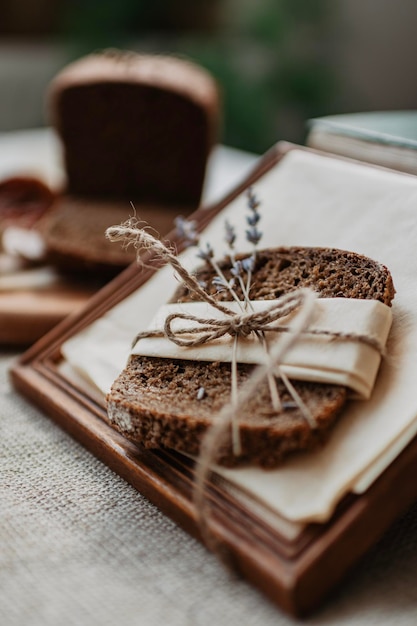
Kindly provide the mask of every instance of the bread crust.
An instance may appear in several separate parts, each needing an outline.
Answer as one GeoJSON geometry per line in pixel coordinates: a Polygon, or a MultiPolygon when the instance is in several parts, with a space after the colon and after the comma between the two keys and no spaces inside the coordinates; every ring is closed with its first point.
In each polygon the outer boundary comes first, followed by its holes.
{"type": "Polygon", "coordinates": [[[64,90],[71,88],[86,85],[109,83],[117,83],[140,84],[176,92],[190,99],[200,106],[209,107],[217,106],[218,90],[212,76],[202,67],[188,60],[166,55],[154,55],[114,50],[101,53],[90,54],[66,66],[50,83],[47,96],[52,121],[59,127],[60,120],[57,114],[59,98],[64,90]]]}

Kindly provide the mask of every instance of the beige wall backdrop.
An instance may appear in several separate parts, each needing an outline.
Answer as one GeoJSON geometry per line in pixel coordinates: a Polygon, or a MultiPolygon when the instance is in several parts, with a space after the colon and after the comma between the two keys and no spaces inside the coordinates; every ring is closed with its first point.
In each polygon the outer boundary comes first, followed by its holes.
{"type": "Polygon", "coordinates": [[[413,0],[335,0],[336,9],[333,13],[333,26],[329,31],[332,37],[332,47],[335,53],[329,59],[338,75],[340,106],[346,110],[395,109],[417,108],[417,2],[413,0]]]}

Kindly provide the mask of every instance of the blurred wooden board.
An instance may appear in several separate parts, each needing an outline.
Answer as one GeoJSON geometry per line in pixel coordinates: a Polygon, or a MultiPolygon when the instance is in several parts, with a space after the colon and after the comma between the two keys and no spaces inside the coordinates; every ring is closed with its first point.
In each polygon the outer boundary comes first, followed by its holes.
{"type": "Polygon", "coordinates": [[[64,281],[41,289],[25,289],[9,291],[0,291],[0,344],[21,346],[28,345],[37,340],[67,316],[80,311],[97,288],[73,284],[64,281]]]}
{"type": "MultiPolygon", "coordinates": [[[[268,596],[272,601],[291,614],[305,615],[318,606],[363,554],[374,545],[391,524],[417,499],[417,482],[409,479],[417,470],[417,442],[415,438],[363,495],[348,495],[342,500],[328,523],[286,527],[278,515],[227,485],[226,481],[211,480],[206,490],[211,506],[210,530],[227,561],[234,569],[268,596]]],[[[112,469],[124,478],[191,534],[202,539],[192,498],[194,467],[190,459],[168,450],[150,451],[128,441],[108,425],[104,402],[67,377],[62,369],[61,346],[69,338],[75,335],[146,282],[155,270],[148,268],[140,273],[134,264],[95,295],[82,312],[66,320],[29,350],[13,368],[12,379],[17,389],[44,410],[58,423],[112,469]]],[[[202,228],[235,197],[272,167],[279,166],[280,159],[292,147],[287,144],[278,144],[235,191],[211,209],[197,212],[194,217],[202,228]]]]}

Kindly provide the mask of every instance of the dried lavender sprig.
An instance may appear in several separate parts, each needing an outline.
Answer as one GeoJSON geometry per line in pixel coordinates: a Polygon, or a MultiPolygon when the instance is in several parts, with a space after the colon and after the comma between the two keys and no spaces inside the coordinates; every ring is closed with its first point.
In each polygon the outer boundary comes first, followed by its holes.
{"type": "MultiPolygon", "coordinates": [[[[232,266],[231,270],[232,276],[236,278],[241,288],[243,296],[245,310],[249,309],[254,310],[249,296],[252,276],[256,259],[256,247],[263,234],[255,227],[261,218],[257,209],[260,204],[253,192],[252,187],[247,190],[248,202],[248,206],[252,213],[246,218],[247,222],[250,227],[246,232],[247,238],[254,246],[254,250],[250,257],[242,260],[235,260],[234,249],[235,234],[234,229],[226,219],[225,224],[225,240],[229,243],[232,266]],[[242,270],[246,271],[247,277],[246,286],[242,276],[242,270]]],[[[272,404],[277,413],[282,410],[282,404],[278,392],[275,380],[273,373],[268,373],[267,378],[272,404]]],[[[227,282],[222,273],[217,277],[212,280],[216,287],[222,290],[228,289],[232,296],[236,300],[233,284],[227,282]]],[[[255,333],[268,358],[268,345],[264,333],[255,333]]],[[[234,451],[238,449],[240,445],[236,423],[232,427],[233,433],[233,443],[234,451]]],[[[216,266],[211,258],[210,263],[216,270],[216,266]]],[[[217,265],[217,272],[219,275],[219,269],[217,265]]]]}
{"type": "MultiPolygon", "coordinates": [[[[217,290],[227,290],[234,299],[241,305],[240,301],[233,289],[234,283],[230,284],[229,283],[218,265],[214,260],[214,251],[210,243],[207,242],[205,249],[201,247],[198,248],[197,257],[205,261],[211,265],[216,272],[217,276],[217,280],[213,279],[217,290]]],[[[175,219],[175,223],[178,233],[185,243],[187,247],[198,246],[200,242],[200,237],[196,230],[196,223],[180,216],[175,219]]],[[[234,243],[235,235],[233,226],[226,222],[226,231],[228,234],[231,249],[234,243]]]]}
{"type": "MultiPolygon", "coordinates": [[[[236,234],[235,229],[228,220],[225,220],[225,240],[228,244],[230,249],[230,258],[232,265],[231,270],[232,276],[237,279],[241,287],[243,294],[243,298],[246,303],[247,300],[247,296],[245,292],[244,284],[241,275],[241,268],[240,261],[235,261],[234,247],[234,243],[236,239],[236,234]]],[[[236,283],[234,282],[232,286],[236,283]]]]}
{"type": "Polygon", "coordinates": [[[246,230],[246,238],[253,246],[252,261],[251,266],[247,262],[247,279],[246,288],[248,293],[250,292],[250,288],[257,252],[257,246],[262,237],[262,232],[256,227],[261,218],[258,208],[260,206],[260,202],[254,193],[252,187],[249,187],[247,191],[247,199],[248,207],[251,212],[247,218],[247,222],[250,228],[246,230]]]}
{"type": "Polygon", "coordinates": [[[225,240],[228,244],[230,251],[230,257],[232,265],[231,272],[233,276],[237,279],[241,288],[243,295],[243,299],[245,302],[245,309],[250,305],[248,294],[242,276],[242,270],[243,266],[241,261],[236,261],[234,251],[234,245],[236,238],[236,232],[234,226],[227,220],[225,220],[225,240]]]}
{"type": "MultiPolygon", "coordinates": [[[[249,297],[253,271],[254,271],[257,251],[257,246],[262,237],[263,233],[257,229],[257,225],[261,218],[258,208],[260,206],[260,202],[254,193],[252,186],[247,189],[247,203],[251,213],[245,218],[249,227],[246,231],[246,238],[253,246],[253,251],[251,255],[242,261],[242,265],[246,272],[247,276],[246,286],[242,287],[248,306],[252,306],[249,297]]],[[[271,401],[274,408],[278,413],[282,410],[282,403],[279,395],[274,376],[272,372],[267,372],[267,380],[270,392],[271,401]]],[[[257,337],[263,348],[268,359],[270,359],[267,341],[264,332],[256,333],[257,337]]]]}
{"type": "Polygon", "coordinates": [[[257,225],[261,217],[258,208],[260,206],[260,202],[253,192],[252,186],[247,189],[247,201],[248,207],[251,212],[247,217],[246,220],[250,228],[246,230],[246,234],[247,240],[255,246],[258,244],[263,234],[257,229],[257,225]]]}

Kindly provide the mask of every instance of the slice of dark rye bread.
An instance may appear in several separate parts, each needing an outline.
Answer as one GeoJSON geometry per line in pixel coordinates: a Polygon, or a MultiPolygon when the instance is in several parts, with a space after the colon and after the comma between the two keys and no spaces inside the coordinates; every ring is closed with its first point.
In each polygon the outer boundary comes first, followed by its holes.
{"type": "MultiPolygon", "coordinates": [[[[108,415],[111,423],[128,438],[150,448],[167,447],[193,455],[198,455],[202,437],[223,405],[229,401],[231,384],[230,363],[213,363],[131,356],[127,366],[114,383],[107,399],[108,415]],[[204,386],[205,396],[200,400],[196,399],[199,388],[204,386]]],[[[261,385],[239,416],[242,453],[237,459],[232,451],[230,438],[219,450],[216,462],[229,466],[244,462],[250,462],[266,467],[275,467],[289,452],[310,449],[324,439],[347,399],[347,390],[344,386],[294,381],[294,386],[316,421],[317,427],[312,429],[299,410],[293,404],[281,381],[276,380],[282,400],[291,407],[278,414],[272,408],[267,383],[261,385]]],[[[322,297],[344,297],[360,299],[376,299],[390,306],[395,293],[391,275],[385,266],[361,255],[336,249],[292,247],[262,250],[258,252],[251,288],[251,299],[273,299],[301,287],[311,287],[322,297]]],[[[238,384],[243,386],[255,366],[238,364],[238,384]]],[[[174,300],[184,302],[192,299],[186,287],[180,286],[174,300]]],[[[207,266],[198,271],[198,278],[209,282],[214,272],[207,266]]],[[[225,262],[221,264],[227,277],[229,264],[225,262]]],[[[228,299],[223,293],[216,296],[220,299],[228,299]]],[[[215,294],[215,287],[208,288],[215,294]]]]}
{"type": "MultiPolygon", "coordinates": [[[[38,228],[44,240],[47,250],[47,261],[62,271],[92,274],[107,278],[116,274],[137,259],[137,250],[132,246],[116,246],[104,236],[109,227],[125,222],[132,213],[132,209],[127,201],[93,200],[66,195],[59,198],[59,206],[40,222],[38,228]]],[[[173,228],[176,213],[158,205],[139,203],[133,203],[138,212],[146,223],[151,223],[155,231],[163,235],[173,228]]],[[[178,207],[178,214],[182,208],[178,207]]]]}

